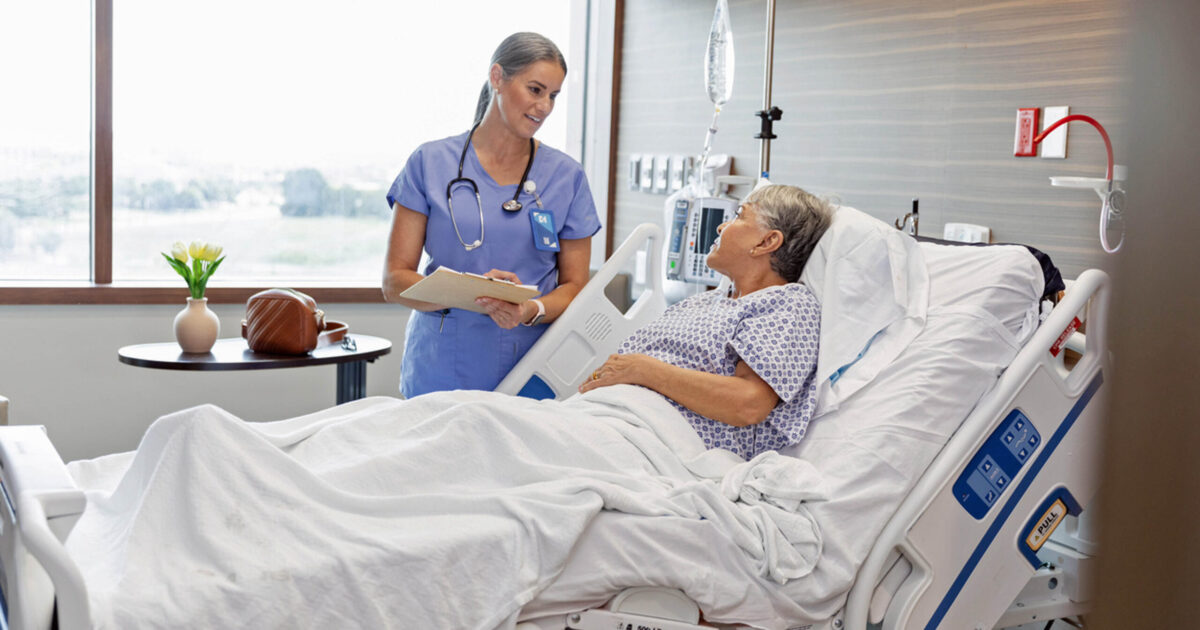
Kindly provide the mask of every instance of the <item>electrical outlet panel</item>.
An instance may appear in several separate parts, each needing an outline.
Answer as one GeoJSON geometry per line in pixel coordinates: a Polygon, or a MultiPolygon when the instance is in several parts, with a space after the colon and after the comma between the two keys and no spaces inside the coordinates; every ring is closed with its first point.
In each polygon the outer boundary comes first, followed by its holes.
{"type": "Polygon", "coordinates": [[[628,171],[628,189],[634,191],[639,190],[640,186],[641,165],[642,157],[640,154],[631,154],[629,158],[628,171]]]}
{"type": "Polygon", "coordinates": [[[1015,136],[1014,141],[1014,156],[1021,157],[1032,157],[1037,155],[1033,140],[1039,130],[1038,122],[1039,108],[1022,108],[1017,111],[1015,136]]]}
{"type": "Polygon", "coordinates": [[[652,191],[658,193],[664,193],[667,191],[669,166],[669,156],[665,155],[658,155],[653,157],[653,182],[652,191]]]}
{"type": "Polygon", "coordinates": [[[692,171],[694,159],[690,156],[686,155],[673,155],[670,159],[670,167],[668,189],[671,192],[681,189],[688,180],[692,171]]]}
{"type": "MultiPolygon", "coordinates": [[[[1065,123],[1046,136],[1039,146],[1041,158],[1066,158],[1068,128],[1070,123],[1065,123]]],[[[1049,106],[1044,108],[1041,130],[1045,130],[1059,120],[1067,116],[1069,112],[1069,106],[1049,106]]]]}
{"type": "Polygon", "coordinates": [[[980,225],[965,223],[955,223],[951,222],[944,225],[943,236],[943,240],[967,243],[989,243],[991,239],[990,228],[980,225]]]}
{"type": "Polygon", "coordinates": [[[653,188],[653,182],[654,160],[653,156],[647,154],[641,156],[640,164],[639,187],[642,192],[651,192],[653,188]]]}

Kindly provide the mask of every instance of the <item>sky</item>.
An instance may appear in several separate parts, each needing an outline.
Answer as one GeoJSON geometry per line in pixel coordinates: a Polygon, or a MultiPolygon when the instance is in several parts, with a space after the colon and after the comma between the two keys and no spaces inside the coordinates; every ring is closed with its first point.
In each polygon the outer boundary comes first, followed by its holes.
{"type": "MultiPolygon", "coordinates": [[[[333,4],[308,0],[210,0],[200,3],[114,0],[114,148],[116,177],[182,159],[188,162],[234,162],[240,166],[341,168],[359,164],[377,165],[385,172],[397,172],[416,144],[467,130],[495,47],[512,31],[533,30],[552,38],[567,53],[571,2],[552,0],[430,2],[423,0],[354,0],[333,4]]],[[[0,11],[0,129],[0,149],[29,146],[64,151],[86,150],[89,135],[90,1],[56,0],[44,2],[7,2],[0,11]]],[[[538,137],[552,145],[564,146],[567,90],[538,137]]]]}

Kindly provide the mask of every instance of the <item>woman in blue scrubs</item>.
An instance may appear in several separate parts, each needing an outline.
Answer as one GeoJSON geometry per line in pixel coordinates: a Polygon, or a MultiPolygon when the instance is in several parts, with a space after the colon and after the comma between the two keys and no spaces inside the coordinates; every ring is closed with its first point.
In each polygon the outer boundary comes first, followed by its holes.
{"type": "Polygon", "coordinates": [[[552,111],[566,74],[566,61],[552,41],[535,33],[517,33],[506,38],[496,50],[479,100],[474,127],[460,134],[423,144],[413,153],[387,193],[393,216],[383,281],[384,299],[414,308],[407,327],[400,388],[406,398],[433,391],[460,389],[492,390],[572,300],[588,279],[592,237],[600,228],[599,217],[582,167],[573,158],[534,139],[535,134],[552,111]],[[484,314],[399,297],[400,293],[441,266],[539,287],[541,297],[517,304],[489,298],[476,301],[488,311],[484,314]],[[429,261],[419,269],[423,251],[429,261]]]}

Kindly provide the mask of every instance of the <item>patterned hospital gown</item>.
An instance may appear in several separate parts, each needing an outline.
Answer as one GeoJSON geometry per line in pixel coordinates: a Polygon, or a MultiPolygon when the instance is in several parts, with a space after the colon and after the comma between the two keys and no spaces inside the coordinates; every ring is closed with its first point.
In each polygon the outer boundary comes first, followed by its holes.
{"type": "Polygon", "coordinates": [[[735,427],[703,416],[671,401],[688,420],[709,448],[725,448],[748,460],[760,453],[796,443],[803,437],[815,408],[816,390],[815,375],[820,317],[819,304],[810,290],[803,284],[792,283],[767,288],[736,299],[711,291],[688,298],[668,308],[663,316],[631,335],[617,351],[621,354],[644,354],[676,366],[732,377],[738,361],[743,361],[776,392],[781,401],[761,423],[745,427],[735,427]]]}

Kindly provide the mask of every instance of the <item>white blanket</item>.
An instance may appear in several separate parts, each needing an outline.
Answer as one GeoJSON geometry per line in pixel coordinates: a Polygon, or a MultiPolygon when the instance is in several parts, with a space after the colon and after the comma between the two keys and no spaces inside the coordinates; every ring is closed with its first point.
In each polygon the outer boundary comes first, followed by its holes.
{"type": "MultiPolygon", "coordinates": [[[[822,546],[804,503],[821,498],[821,479],[809,463],[773,454],[747,463],[724,451],[707,451],[685,421],[657,393],[621,385],[560,402],[519,399],[485,392],[451,392],[402,401],[376,397],[277,423],[246,423],[216,407],[201,406],[162,417],[151,426],[137,452],[70,464],[71,473],[88,493],[89,505],[67,542],[85,575],[96,627],[240,627],[512,628],[519,610],[556,578],[588,524],[604,509],[671,522],[702,519],[721,528],[742,552],[738,562],[766,582],[782,583],[810,574],[822,546]]],[[[745,583],[709,587],[746,589],[745,583]]],[[[706,593],[690,592],[702,604],[706,593]]]]}

